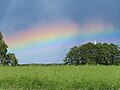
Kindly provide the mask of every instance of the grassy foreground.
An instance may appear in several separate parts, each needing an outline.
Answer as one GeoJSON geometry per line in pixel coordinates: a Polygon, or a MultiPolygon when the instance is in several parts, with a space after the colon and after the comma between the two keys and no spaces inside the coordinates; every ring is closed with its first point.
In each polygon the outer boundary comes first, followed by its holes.
{"type": "Polygon", "coordinates": [[[23,66],[13,67],[7,66],[5,67],[1,66],[0,69],[0,90],[116,90],[120,89],[120,66],[23,66]]]}

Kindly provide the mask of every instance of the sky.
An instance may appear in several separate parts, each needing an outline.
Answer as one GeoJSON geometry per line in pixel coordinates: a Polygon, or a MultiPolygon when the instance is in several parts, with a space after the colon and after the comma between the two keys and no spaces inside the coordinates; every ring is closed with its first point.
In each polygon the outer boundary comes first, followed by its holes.
{"type": "Polygon", "coordinates": [[[0,0],[0,30],[3,34],[5,42],[6,42],[9,47],[8,52],[10,52],[15,53],[17,58],[18,58],[19,63],[63,63],[63,60],[66,54],[69,50],[69,49],[75,45],[81,45],[90,42],[96,41],[100,43],[113,43],[119,45],[120,45],[120,0],[0,0]]]}

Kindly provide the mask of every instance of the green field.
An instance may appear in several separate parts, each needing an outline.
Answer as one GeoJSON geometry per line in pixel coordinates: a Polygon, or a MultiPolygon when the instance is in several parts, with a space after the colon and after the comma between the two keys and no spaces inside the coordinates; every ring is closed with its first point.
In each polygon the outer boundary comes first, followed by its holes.
{"type": "Polygon", "coordinates": [[[57,65],[56,66],[52,65],[53,66],[19,66],[15,67],[7,66],[1,66],[0,69],[0,90],[116,90],[120,89],[120,66],[63,66],[65,65],[61,66],[57,65]]]}

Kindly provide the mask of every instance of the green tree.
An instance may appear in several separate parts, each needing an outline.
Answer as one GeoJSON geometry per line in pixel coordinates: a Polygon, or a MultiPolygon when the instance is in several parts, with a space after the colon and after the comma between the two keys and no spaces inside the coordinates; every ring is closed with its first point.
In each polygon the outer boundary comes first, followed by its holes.
{"type": "Polygon", "coordinates": [[[72,48],[70,50],[66,55],[65,60],[63,61],[67,62],[70,61],[72,65],[73,64],[78,64],[76,65],[81,64],[93,64],[97,65],[95,64],[110,65],[118,65],[120,61],[120,51],[118,45],[112,44],[113,43],[109,44],[105,43],[101,44],[102,43],[97,43],[96,45],[92,43],[88,43],[83,45],[76,47],[78,46],[75,46],[72,48]]]}
{"type": "Polygon", "coordinates": [[[0,31],[0,61],[2,65],[9,65],[11,62],[11,65],[18,65],[18,62],[16,58],[14,53],[8,53],[7,55],[7,49],[8,47],[6,43],[4,42],[2,33],[0,31]]]}
{"type": "Polygon", "coordinates": [[[14,66],[17,66],[18,64],[18,62],[14,53],[8,53],[6,56],[8,61],[14,66]]]}
{"type": "Polygon", "coordinates": [[[0,53],[1,55],[5,55],[7,53],[7,49],[8,47],[6,43],[4,42],[3,37],[0,31],[0,53]]]}

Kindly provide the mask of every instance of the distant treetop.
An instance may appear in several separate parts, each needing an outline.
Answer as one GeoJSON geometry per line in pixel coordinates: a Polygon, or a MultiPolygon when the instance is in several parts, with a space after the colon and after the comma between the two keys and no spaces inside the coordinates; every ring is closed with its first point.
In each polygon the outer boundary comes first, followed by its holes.
{"type": "Polygon", "coordinates": [[[120,48],[118,47],[119,46],[112,43],[111,44],[105,43],[90,43],[89,41],[89,43],[78,46],[73,46],[66,55],[65,59],[64,60],[65,64],[74,64],[78,65],[89,64],[98,65],[96,64],[103,65],[119,65],[120,61],[120,48]]]}

